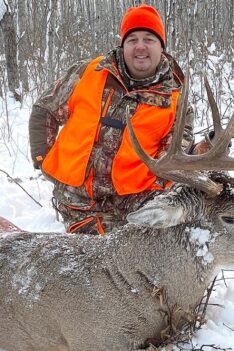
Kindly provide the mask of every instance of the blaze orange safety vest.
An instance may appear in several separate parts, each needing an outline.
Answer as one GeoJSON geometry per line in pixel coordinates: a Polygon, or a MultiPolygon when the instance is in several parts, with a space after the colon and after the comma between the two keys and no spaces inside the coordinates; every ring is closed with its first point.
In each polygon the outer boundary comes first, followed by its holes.
{"type": "MultiPolygon", "coordinates": [[[[101,116],[101,105],[103,93],[107,76],[111,73],[106,68],[95,72],[95,68],[102,58],[100,57],[91,62],[87,67],[81,79],[76,86],[69,100],[69,106],[71,113],[70,118],[60,132],[56,141],[44,160],[42,166],[43,170],[50,176],[63,183],[76,187],[83,185],[85,178],[86,170],[90,155],[92,151],[101,116]]],[[[133,148],[127,128],[125,128],[120,147],[114,158],[112,166],[112,179],[114,187],[119,195],[138,193],[148,189],[156,188],[161,189],[160,186],[154,186],[156,178],[143,163],[133,148]]],[[[153,106],[146,104],[139,104],[134,114],[131,119],[131,122],[137,137],[144,150],[154,158],[159,148],[161,139],[166,136],[171,129],[175,119],[176,109],[179,92],[175,90],[172,94],[172,101],[170,107],[164,108],[153,106]]]]}

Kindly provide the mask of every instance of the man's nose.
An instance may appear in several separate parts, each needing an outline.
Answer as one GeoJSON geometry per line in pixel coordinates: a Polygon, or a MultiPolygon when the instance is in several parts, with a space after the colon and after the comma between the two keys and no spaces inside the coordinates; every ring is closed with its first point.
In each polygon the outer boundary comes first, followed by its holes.
{"type": "Polygon", "coordinates": [[[136,44],[136,47],[135,48],[139,50],[144,50],[146,46],[144,41],[142,40],[138,40],[136,44]]]}

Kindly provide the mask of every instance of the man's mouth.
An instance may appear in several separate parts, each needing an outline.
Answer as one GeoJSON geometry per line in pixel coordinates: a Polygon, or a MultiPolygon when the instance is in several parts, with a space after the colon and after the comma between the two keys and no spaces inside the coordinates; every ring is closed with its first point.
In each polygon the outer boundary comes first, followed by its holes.
{"type": "Polygon", "coordinates": [[[145,59],[149,57],[146,55],[138,55],[134,57],[137,59],[145,59]]]}

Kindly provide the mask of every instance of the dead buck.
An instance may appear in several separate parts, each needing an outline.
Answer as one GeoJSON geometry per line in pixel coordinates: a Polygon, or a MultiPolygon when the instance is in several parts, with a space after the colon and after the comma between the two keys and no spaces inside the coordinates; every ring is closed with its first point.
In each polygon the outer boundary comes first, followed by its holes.
{"type": "Polygon", "coordinates": [[[226,155],[226,150],[234,131],[234,119],[232,118],[226,130],[222,130],[218,117],[217,108],[211,95],[210,99],[216,126],[214,144],[207,155],[193,156],[183,155],[180,147],[186,98],[182,102],[172,145],[167,156],[158,162],[150,158],[137,146],[138,151],[151,170],[157,174],[192,186],[179,186],[165,194],[160,196],[147,207],[143,216],[141,212],[129,215],[129,221],[147,224],[147,227],[130,224],[103,237],[97,236],[18,232],[12,229],[8,236],[5,232],[0,240],[0,347],[9,351],[140,351],[148,348],[148,339],[158,339],[170,333],[161,314],[176,321],[173,328],[179,328],[183,325],[185,316],[191,315],[217,270],[221,266],[234,266],[234,201],[233,180],[219,173],[214,180],[198,171],[206,169],[214,170],[225,169],[234,170],[234,160],[226,155]],[[199,233],[207,236],[205,242],[199,243],[199,233]],[[174,315],[180,310],[180,317],[174,315]]]}

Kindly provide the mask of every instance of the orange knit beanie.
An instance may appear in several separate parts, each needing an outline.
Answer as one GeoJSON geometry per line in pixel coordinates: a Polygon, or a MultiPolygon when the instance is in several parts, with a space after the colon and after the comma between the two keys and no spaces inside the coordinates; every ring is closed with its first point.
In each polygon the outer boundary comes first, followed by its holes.
{"type": "Polygon", "coordinates": [[[120,29],[121,41],[121,46],[123,46],[124,41],[129,33],[135,30],[146,30],[152,32],[157,35],[160,40],[162,44],[163,48],[165,48],[165,44],[166,38],[165,32],[164,25],[161,18],[159,14],[152,6],[146,5],[139,5],[141,6],[128,8],[122,20],[120,29]]]}

